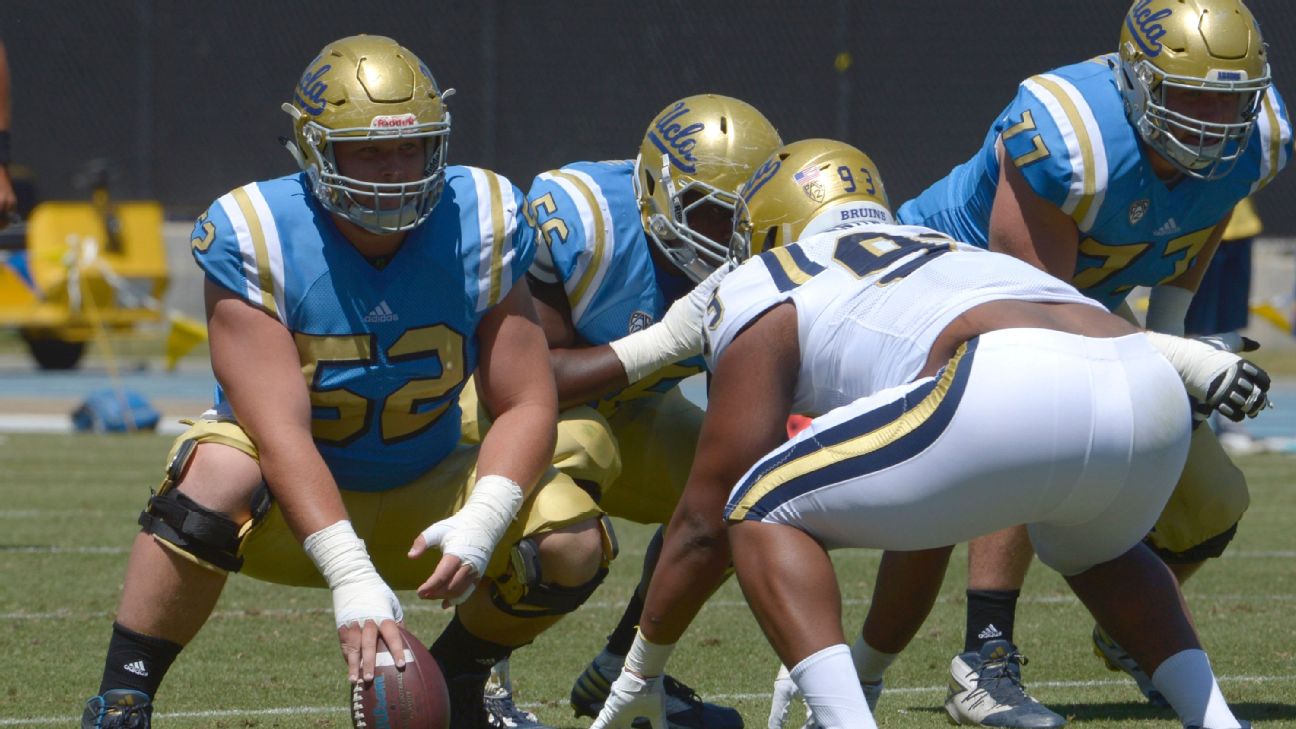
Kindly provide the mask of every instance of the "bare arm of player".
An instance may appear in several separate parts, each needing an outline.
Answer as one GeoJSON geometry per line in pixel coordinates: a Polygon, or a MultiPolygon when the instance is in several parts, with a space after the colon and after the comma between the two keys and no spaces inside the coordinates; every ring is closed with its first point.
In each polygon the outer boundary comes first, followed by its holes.
{"type": "Polygon", "coordinates": [[[711,594],[721,583],[731,561],[723,509],[730,492],[749,468],[786,439],[786,423],[791,407],[799,364],[795,307],[788,302],[768,311],[741,333],[722,354],[712,378],[707,410],[694,462],[684,493],[670,521],[658,566],[652,577],[639,628],[644,638],[658,646],[676,643],[711,594]]]}
{"type": "Polygon", "coordinates": [[[556,439],[557,404],[544,334],[541,330],[526,282],[522,279],[504,299],[483,318],[476,331],[481,346],[477,374],[479,391],[484,403],[495,416],[494,424],[483,441],[478,461],[478,474],[500,474],[515,481],[529,494],[551,462],[556,439]]]}
{"type": "Polygon", "coordinates": [[[625,369],[613,349],[608,345],[582,346],[571,319],[571,314],[565,291],[560,284],[548,284],[530,278],[535,306],[548,343],[560,407],[564,408],[593,401],[624,388],[629,384],[625,369]]]}
{"type": "MultiPolygon", "coordinates": [[[[480,531],[478,536],[468,533],[480,527],[479,523],[460,523],[453,517],[438,524],[447,524],[447,530],[461,530],[471,543],[472,551],[489,555],[499,537],[522,503],[550,464],[556,441],[557,403],[544,333],[541,328],[524,279],[480,321],[476,334],[481,345],[476,380],[480,398],[495,418],[479,449],[477,469],[478,483],[463,510],[468,512],[488,478],[498,484],[506,478],[514,492],[520,487],[520,499],[515,492],[509,499],[486,504],[484,515],[499,535],[480,531]]],[[[467,598],[483,572],[452,552],[456,549],[449,541],[442,544],[444,554],[433,573],[417,590],[420,597],[458,603],[467,598]]],[[[417,538],[410,556],[418,556],[428,547],[428,534],[436,525],[417,538]]]]}
{"type": "Polygon", "coordinates": [[[290,529],[320,567],[332,591],[340,641],[351,681],[372,678],[379,632],[390,646],[402,646],[396,622],[403,618],[395,596],[377,574],[352,529],[337,485],[312,438],[310,400],[295,344],[289,331],[270,315],[209,280],[205,284],[212,368],[240,423],[257,446],[262,474],[290,529]],[[312,540],[328,555],[322,562],[312,540]]]}
{"type": "Polygon", "coordinates": [[[277,319],[209,280],[205,283],[212,368],[240,423],[257,445],[262,473],[288,525],[299,541],[331,524],[348,518],[336,483],[312,439],[310,400],[295,344],[289,331],[277,319]]]}
{"type": "Polygon", "coordinates": [[[1008,254],[1025,261],[1068,283],[1072,281],[1078,256],[1079,231],[1071,217],[1033,191],[1025,177],[1005,155],[1002,145],[998,150],[1000,166],[999,180],[991,213],[989,231],[989,250],[1008,254]]]}

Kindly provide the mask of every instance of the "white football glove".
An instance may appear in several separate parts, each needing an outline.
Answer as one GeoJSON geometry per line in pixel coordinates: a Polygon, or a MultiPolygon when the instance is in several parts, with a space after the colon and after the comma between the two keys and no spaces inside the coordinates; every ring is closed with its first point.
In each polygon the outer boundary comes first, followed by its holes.
{"type": "Polygon", "coordinates": [[[309,535],[303,543],[303,547],[324,577],[332,592],[336,624],[338,628],[354,623],[362,627],[367,620],[379,625],[386,620],[403,621],[403,610],[395,594],[376,571],[362,541],[357,537],[349,520],[342,520],[309,535]]]}
{"type": "Polygon", "coordinates": [[[641,717],[647,719],[652,729],[668,729],[665,714],[665,695],[662,676],[644,679],[624,669],[610,688],[610,692],[599,714],[589,729],[628,729],[635,720],[641,717]]]}
{"type": "MultiPolygon", "coordinates": [[[[521,486],[506,477],[488,474],[478,480],[464,506],[456,513],[429,526],[421,533],[428,547],[439,546],[443,554],[454,555],[471,568],[479,579],[484,574],[491,555],[520,509],[524,499],[521,486]]],[[[475,589],[475,585],[450,602],[457,605],[467,600],[475,589]]]]}
{"type": "MultiPolygon", "coordinates": [[[[794,704],[802,704],[802,694],[799,688],[791,678],[789,671],[786,666],[781,665],[774,683],[770,714],[768,720],[768,729],[782,729],[794,704]]],[[[803,729],[814,729],[818,726],[807,710],[803,729]]]]}
{"type": "Polygon", "coordinates": [[[660,321],[640,331],[632,333],[609,344],[623,365],[629,382],[633,384],[665,366],[701,354],[703,344],[703,319],[712,294],[733,267],[733,263],[725,262],[708,277],[671,305],[660,321]]]}
{"type": "Polygon", "coordinates": [[[1200,402],[1205,412],[1216,411],[1233,421],[1239,421],[1246,417],[1253,417],[1268,405],[1267,391],[1271,383],[1269,375],[1257,365],[1226,350],[1217,349],[1209,343],[1152,332],[1145,332],[1149,339],[1172,364],[1183,380],[1190,395],[1200,402]]]}

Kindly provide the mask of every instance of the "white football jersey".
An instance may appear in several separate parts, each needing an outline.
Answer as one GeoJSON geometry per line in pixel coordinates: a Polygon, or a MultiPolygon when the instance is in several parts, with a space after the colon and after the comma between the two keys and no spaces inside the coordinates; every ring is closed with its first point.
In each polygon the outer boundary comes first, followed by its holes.
{"type": "Polygon", "coordinates": [[[705,355],[712,370],[731,341],[765,311],[787,300],[796,305],[801,362],[793,407],[796,412],[819,414],[886,388],[911,381],[923,367],[935,338],[957,316],[980,303],[1006,299],[1101,306],[1068,284],[1020,260],[955,241],[929,228],[886,224],[847,224],[755,256],[726,277],[713,296],[706,317],[705,355]]]}

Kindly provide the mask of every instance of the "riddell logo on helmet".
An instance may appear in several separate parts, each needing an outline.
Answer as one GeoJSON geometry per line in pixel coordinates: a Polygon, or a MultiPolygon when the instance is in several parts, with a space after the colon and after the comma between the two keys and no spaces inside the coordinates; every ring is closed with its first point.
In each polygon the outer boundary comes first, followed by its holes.
{"type": "Polygon", "coordinates": [[[1163,47],[1159,40],[1166,34],[1165,28],[1158,22],[1172,15],[1172,11],[1167,8],[1153,13],[1148,8],[1152,0],[1138,0],[1131,9],[1125,22],[1136,42],[1147,55],[1154,57],[1160,54],[1163,47]]]}
{"type": "Polygon", "coordinates": [[[397,115],[384,115],[374,117],[371,122],[371,128],[389,129],[415,126],[417,123],[417,117],[412,113],[397,115]]]}

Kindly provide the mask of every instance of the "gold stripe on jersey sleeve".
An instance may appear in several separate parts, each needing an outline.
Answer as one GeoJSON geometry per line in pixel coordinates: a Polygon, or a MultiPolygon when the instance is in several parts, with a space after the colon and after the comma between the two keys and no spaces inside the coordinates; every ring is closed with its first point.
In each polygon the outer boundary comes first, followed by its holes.
{"type": "Polygon", "coordinates": [[[744,519],[752,507],[773,490],[784,484],[839,462],[878,451],[899,440],[916,430],[935,413],[948,393],[967,351],[966,341],[959,348],[944,369],[939,380],[928,395],[898,418],[871,431],[839,443],[829,444],[806,455],[791,461],[774,469],[754,483],[742,497],[729,516],[728,521],[738,521],[744,519]]]}
{"type": "Polygon", "coordinates": [[[814,278],[814,274],[803,269],[797,262],[786,247],[780,246],[769,250],[770,254],[777,260],[785,275],[795,284],[799,286],[814,278]]]}
{"type": "Polygon", "coordinates": [[[1087,127],[1077,108],[1071,99],[1057,82],[1044,76],[1037,75],[1031,78],[1054,96],[1063,109],[1069,123],[1076,134],[1081,153],[1083,169],[1083,188],[1082,196],[1071,215],[1079,227],[1083,223],[1093,202],[1096,187],[1094,151],[1087,127]]]}
{"type": "Polygon", "coordinates": [[[490,196],[492,234],[492,247],[490,281],[490,289],[488,299],[488,306],[495,306],[501,298],[502,281],[502,260],[505,247],[505,224],[503,210],[501,178],[494,173],[485,170],[485,175],[489,188],[490,196]]]}
{"type": "Polygon", "coordinates": [[[574,290],[568,295],[573,307],[580,302],[595,276],[604,257],[606,232],[600,207],[593,191],[579,176],[556,169],[552,174],[572,184],[580,194],[589,207],[594,226],[594,245],[591,259],[583,272],[574,290]]]}
{"type": "Polygon", "coordinates": [[[1280,168],[1280,156],[1282,151],[1281,127],[1277,110],[1271,100],[1270,94],[1266,93],[1262,100],[1263,113],[1269,124],[1269,131],[1268,138],[1263,141],[1268,147],[1268,157],[1270,164],[1268,171],[1255,190],[1265,187],[1273,180],[1280,168]]]}
{"type": "Polygon", "coordinates": [[[275,304],[273,275],[269,262],[269,256],[262,224],[246,188],[241,187],[234,190],[232,194],[247,224],[254,248],[258,278],[258,284],[262,298],[261,305],[276,317],[279,313],[275,304]]]}

